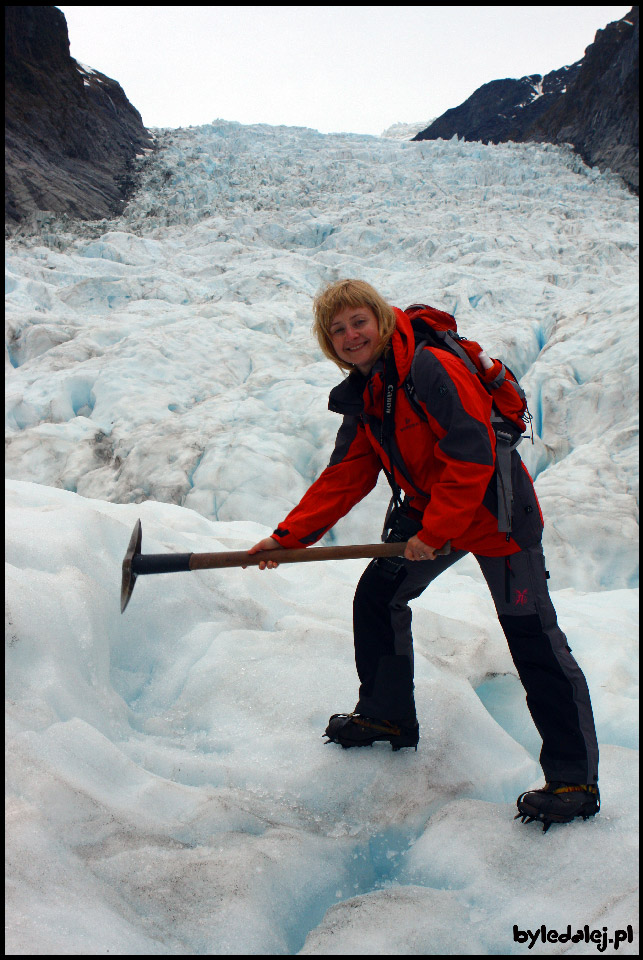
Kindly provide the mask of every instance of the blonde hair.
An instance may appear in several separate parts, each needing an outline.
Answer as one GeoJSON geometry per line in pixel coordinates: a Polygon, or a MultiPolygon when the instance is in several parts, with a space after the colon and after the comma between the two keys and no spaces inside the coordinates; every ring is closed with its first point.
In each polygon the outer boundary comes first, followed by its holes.
{"type": "Polygon", "coordinates": [[[371,285],[362,280],[346,279],[331,284],[318,293],[313,302],[314,320],[312,330],[318,341],[322,352],[343,371],[351,370],[352,366],[338,357],[333,347],[330,335],[331,324],[337,313],[346,307],[369,307],[377,318],[380,337],[379,354],[384,350],[395,328],[396,318],[392,308],[371,285]]]}

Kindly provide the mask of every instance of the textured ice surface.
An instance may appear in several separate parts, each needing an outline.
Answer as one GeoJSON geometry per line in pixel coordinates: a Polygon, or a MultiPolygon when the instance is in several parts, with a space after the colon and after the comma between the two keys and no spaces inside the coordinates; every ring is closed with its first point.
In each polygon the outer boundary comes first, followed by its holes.
{"type": "Polygon", "coordinates": [[[364,563],[357,561],[281,566],[277,572],[233,569],[139,578],[124,617],[119,614],[120,562],[137,516],[142,520],[144,553],[240,549],[260,536],[263,527],[253,522],[214,522],[179,506],[152,502],[121,506],[22,481],[6,481],[7,911],[8,953],[368,954],[522,953],[512,939],[513,925],[623,929],[637,917],[637,590],[581,594],[569,588],[553,594],[558,614],[590,685],[601,747],[603,813],[593,821],[542,831],[513,820],[517,793],[540,782],[539,744],[485,585],[466,562],[448,571],[414,605],[417,704],[422,735],[418,751],[393,752],[383,743],[357,752],[324,745],[321,735],[330,713],[351,708],[356,697],[350,616],[353,588],[364,563]]]}
{"type": "MultiPolygon", "coordinates": [[[[565,147],[432,141],[409,143],[356,135],[323,136],[313,130],[222,123],[165,133],[161,155],[148,162],[145,188],[120,221],[85,225],[77,233],[53,228],[36,240],[9,243],[7,262],[7,475],[121,503],[155,500],[188,506],[215,520],[251,519],[273,529],[327,463],[339,422],[326,408],[327,392],[340,375],[322,356],[310,337],[311,299],[322,284],[346,275],[364,277],[400,307],[422,300],[455,312],[461,331],[503,358],[523,381],[534,417],[535,443],[521,446],[525,463],[535,476],[547,522],[545,545],[555,585],[585,589],[630,587],[637,583],[638,205],[617,180],[585,168],[565,147]]],[[[328,537],[374,539],[388,494],[383,480],[373,494],[328,537]]]]}
{"type": "MultiPolygon", "coordinates": [[[[638,263],[637,204],[616,179],[587,169],[565,148],[394,140],[218,122],[206,127],[164,132],[162,152],[144,163],[145,188],[119,220],[89,224],[43,223],[41,235],[7,244],[6,458],[7,952],[14,954],[525,954],[511,928],[624,928],[637,917],[637,551],[638,263]],[[601,816],[549,831],[512,821],[517,793],[541,782],[538,740],[484,581],[471,558],[459,562],[414,603],[417,702],[422,735],[418,752],[327,748],[320,737],[330,715],[356,703],[350,608],[361,561],[141,577],[124,617],[119,612],[120,564],[136,518],[142,518],[145,553],[242,549],[274,528],[328,461],[339,419],[325,409],[328,390],[340,377],[310,339],[311,299],[321,284],[346,275],[367,278],[398,306],[422,300],[455,312],[460,329],[506,360],[523,381],[534,417],[535,443],[521,448],[536,481],[546,520],[545,545],[558,618],[588,679],[601,747],[601,816]]],[[[389,491],[384,482],[329,535],[343,543],[377,541],[389,491]]],[[[593,945],[547,944],[547,953],[587,953],[593,945]]],[[[639,953],[636,938],[617,952],[639,953]]]]}

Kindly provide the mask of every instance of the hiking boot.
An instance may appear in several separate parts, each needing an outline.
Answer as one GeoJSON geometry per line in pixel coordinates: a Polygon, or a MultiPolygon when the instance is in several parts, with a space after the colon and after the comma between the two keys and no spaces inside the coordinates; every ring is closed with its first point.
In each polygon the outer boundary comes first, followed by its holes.
{"type": "Polygon", "coordinates": [[[550,782],[540,789],[526,792],[519,796],[517,802],[518,813],[514,819],[521,817],[523,823],[537,820],[543,823],[543,832],[546,832],[552,823],[569,823],[576,817],[582,816],[584,820],[600,811],[600,794],[597,785],[569,784],[562,782],[550,782]]]}
{"type": "Polygon", "coordinates": [[[325,743],[338,743],[344,748],[372,745],[376,741],[387,741],[391,743],[392,750],[396,751],[404,747],[414,747],[416,751],[419,738],[419,726],[416,720],[413,726],[405,726],[363,716],[356,713],[351,714],[336,714],[331,717],[324,735],[329,738],[325,743]]]}

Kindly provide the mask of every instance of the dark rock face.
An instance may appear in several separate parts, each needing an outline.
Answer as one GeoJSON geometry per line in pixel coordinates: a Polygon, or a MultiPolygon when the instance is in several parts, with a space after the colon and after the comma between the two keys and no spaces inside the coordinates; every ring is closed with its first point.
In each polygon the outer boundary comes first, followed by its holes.
{"type": "Polygon", "coordinates": [[[516,140],[562,96],[569,85],[577,77],[580,67],[580,63],[554,71],[544,77],[540,75],[527,76],[520,79],[503,79],[490,82],[479,88],[463,104],[446,112],[426,129],[415,136],[414,140],[435,139],[449,139],[455,135],[468,140],[497,143],[511,139],[516,140]]]}
{"type": "Polygon", "coordinates": [[[579,74],[572,88],[524,133],[521,139],[573,144],[574,148],[588,165],[597,166],[602,170],[609,168],[621,175],[633,192],[639,193],[639,9],[637,5],[624,19],[609,24],[597,32],[594,43],[586,49],[579,74]]]}
{"type": "Polygon", "coordinates": [[[499,80],[483,85],[463,104],[448,111],[413,139],[449,139],[455,134],[464,139],[496,143],[508,141],[569,143],[588,165],[611,170],[622,177],[633,192],[638,194],[638,142],[639,78],[638,53],[639,33],[637,5],[624,18],[597,32],[594,43],[586,49],[584,58],[571,66],[554,71],[543,78],[537,75],[514,80],[499,80]]]}
{"type": "Polygon", "coordinates": [[[5,222],[17,224],[39,211],[50,211],[83,219],[98,219],[119,214],[135,184],[132,163],[137,153],[152,147],[153,142],[139,114],[129,102],[118,83],[98,72],[81,67],[70,55],[66,21],[61,11],[52,6],[7,6],[5,12],[5,222]]]}

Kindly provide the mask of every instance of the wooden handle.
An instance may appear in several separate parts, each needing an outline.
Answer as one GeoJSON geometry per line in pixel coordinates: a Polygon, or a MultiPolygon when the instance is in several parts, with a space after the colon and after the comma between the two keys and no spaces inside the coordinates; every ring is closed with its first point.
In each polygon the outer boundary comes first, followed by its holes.
{"type": "MultiPolygon", "coordinates": [[[[246,551],[236,551],[212,553],[194,553],[190,555],[189,570],[222,568],[259,565],[263,561],[273,561],[280,564],[321,561],[336,559],[359,559],[402,556],[407,546],[406,542],[306,548],[268,550],[250,554],[246,551]]],[[[450,552],[450,541],[436,552],[444,556],[450,552]]]]}

